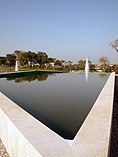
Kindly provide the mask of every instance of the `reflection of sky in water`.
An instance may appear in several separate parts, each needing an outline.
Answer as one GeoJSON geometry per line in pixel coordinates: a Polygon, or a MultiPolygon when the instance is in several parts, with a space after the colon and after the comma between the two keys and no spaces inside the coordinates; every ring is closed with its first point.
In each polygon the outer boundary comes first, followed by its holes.
{"type": "Polygon", "coordinates": [[[69,139],[73,139],[83,122],[95,101],[104,85],[109,75],[103,75],[93,74],[89,73],[89,75],[88,82],[86,82],[84,74],[73,74],[69,73],[71,74],[65,74],[45,75],[32,76],[21,78],[14,79],[12,78],[8,81],[5,79],[0,79],[0,85],[1,91],[26,110],[38,119],[63,137],[69,139]]]}

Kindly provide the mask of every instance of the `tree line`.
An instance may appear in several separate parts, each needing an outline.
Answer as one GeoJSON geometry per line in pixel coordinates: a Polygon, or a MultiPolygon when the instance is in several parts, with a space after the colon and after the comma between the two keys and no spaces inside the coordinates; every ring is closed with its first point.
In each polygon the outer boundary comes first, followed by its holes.
{"type": "MultiPolygon", "coordinates": [[[[73,64],[73,62],[71,61],[60,60],[58,59],[49,57],[47,53],[45,52],[39,52],[41,51],[35,52],[29,51],[27,52],[19,50],[15,50],[14,53],[10,54],[6,54],[6,56],[4,57],[0,57],[0,66],[4,66],[13,67],[15,66],[16,58],[19,62],[19,67],[23,67],[23,68],[27,67],[34,68],[49,69],[60,70],[67,71],[71,71],[76,70],[83,71],[85,67],[85,63],[86,61],[81,59],[81,60],[78,61],[77,64],[73,64]]],[[[99,66],[94,64],[89,60],[89,63],[90,71],[102,70],[104,72],[109,72],[114,71],[118,72],[118,65],[115,64],[111,66],[107,57],[102,56],[102,57],[99,58],[99,66]]]]}

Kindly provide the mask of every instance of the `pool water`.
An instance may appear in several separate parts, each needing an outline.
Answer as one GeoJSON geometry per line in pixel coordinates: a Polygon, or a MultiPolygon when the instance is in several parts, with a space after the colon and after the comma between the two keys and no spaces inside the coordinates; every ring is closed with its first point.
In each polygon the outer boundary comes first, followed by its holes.
{"type": "Polygon", "coordinates": [[[42,74],[29,76],[20,77],[12,76],[8,78],[0,78],[0,88],[1,92],[8,96],[12,100],[24,109],[52,130],[61,136],[65,139],[73,140],[75,136],[91,109],[98,96],[106,82],[109,76],[109,74],[106,75],[89,73],[89,77],[87,83],[84,74],[62,73],[53,73],[51,74],[46,73],[42,74]]]}

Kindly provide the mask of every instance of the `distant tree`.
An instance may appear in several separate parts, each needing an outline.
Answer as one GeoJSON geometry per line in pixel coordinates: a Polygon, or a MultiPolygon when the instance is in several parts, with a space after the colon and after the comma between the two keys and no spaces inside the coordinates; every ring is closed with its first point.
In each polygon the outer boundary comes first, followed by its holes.
{"type": "Polygon", "coordinates": [[[78,64],[73,64],[72,66],[72,70],[78,70],[78,64]]]}
{"type": "MultiPolygon", "coordinates": [[[[84,70],[85,68],[86,60],[79,60],[78,63],[78,69],[80,70],[84,70]]],[[[90,68],[91,61],[89,59],[88,63],[89,61],[89,66],[90,68]]]]}
{"type": "Polygon", "coordinates": [[[107,66],[106,72],[112,72],[113,69],[112,66],[108,65],[107,66]]]}
{"type": "MultiPolygon", "coordinates": [[[[78,68],[77,66],[78,70],[84,70],[85,68],[86,60],[79,60],[78,63],[78,68]]],[[[89,59],[88,63],[89,61],[89,70],[91,71],[95,71],[95,66],[89,59]]]]}
{"type": "Polygon", "coordinates": [[[0,65],[5,65],[7,60],[6,61],[6,57],[0,57],[0,65]]]}
{"type": "Polygon", "coordinates": [[[61,60],[62,64],[65,64],[66,61],[65,60],[61,60]]]}
{"type": "Polygon", "coordinates": [[[116,65],[115,67],[115,71],[118,75],[118,65],[116,65]]]}
{"type": "Polygon", "coordinates": [[[112,68],[112,70],[116,72],[118,75],[118,64],[114,64],[112,68]]]}
{"type": "Polygon", "coordinates": [[[22,66],[29,64],[28,63],[28,54],[29,53],[25,52],[21,54],[20,62],[22,66]]]}
{"type": "Polygon", "coordinates": [[[70,61],[66,61],[66,66],[69,72],[70,71],[73,69],[73,63],[72,65],[73,62],[69,60],[70,61]]]}
{"type": "Polygon", "coordinates": [[[10,67],[15,65],[16,60],[16,56],[13,54],[7,54],[6,57],[7,63],[10,67]]]}
{"type": "Polygon", "coordinates": [[[107,57],[103,56],[99,58],[100,66],[103,72],[105,72],[107,69],[109,65],[109,61],[107,57]]]}
{"type": "Polygon", "coordinates": [[[73,62],[69,60],[68,62],[67,60],[67,64],[70,66],[71,66],[73,62]]]}
{"type": "Polygon", "coordinates": [[[95,71],[95,64],[91,63],[90,62],[89,68],[90,66],[90,71],[95,71]]]}
{"type": "Polygon", "coordinates": [[[15,50],[14,53],[19,62],[19,65],[24,66],[24,63],[25,65],[27,61],[25,57],[25,52],[21,50],[15,50]]]}
{"type": "Polygon", "coordinates": [[[26,55],[28,61],[32,63],[36,63],[37,61],[37,54],[34,52],[28,51],[26,55]]]}
{"type": "Polygon", "coordinates": [[[20,59],[20,55],[24,52],[21,50],[15,50],[14,53],[16,57],[16,58],[20,59]]]}
{"type": "Polygon", "coordinates": [[[58,60],[56,60],[54,64],[54,65],[61,66],[62,66],[62,61],[58,60]]]}
{"type": "Polygon", "coordinates": [[[85,65],[86,61],[84,60],[79,60],[78,63],[78,70],[84,70],[85,69],[85,65]]]}
{"type": "Polygon", "coordinates": [[[39,63],[41,68],[44,68],[45,67],[45,63],[48,63],[48,55],[44,52],[37,52],[37,63],[39,63]]]}
{"type": "Polygon", "coordinates": [[[52,63],[55,62],[56,58],[53,58],[49,57],[48,59],[48,63],[52,63]]]}
{"type": "Polygon", "coordinates": [[[116,51],[118,54],[118,38],[109,44],[111,45],[109,46],[112,46],[116,51]]]}

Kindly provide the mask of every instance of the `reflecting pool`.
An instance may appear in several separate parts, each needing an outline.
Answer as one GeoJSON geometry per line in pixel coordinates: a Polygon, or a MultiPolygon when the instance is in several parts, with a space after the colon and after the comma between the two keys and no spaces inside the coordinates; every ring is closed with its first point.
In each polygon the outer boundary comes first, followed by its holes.
{"type": "Polygon", "coordinates": [[[109,74],[106,75],[89,73],[89,78],[87,83],[84,74],[62,73],[51,73],[53,74],[43,73],[45,74],[34,75],[21,77],[11,76],[8,78],[0,78],[0,91],[6,95],[24,109],[59,135],[66,139],[74,139],[75,136],[85,119],[97,98],[108,78],[109,74]]]}

